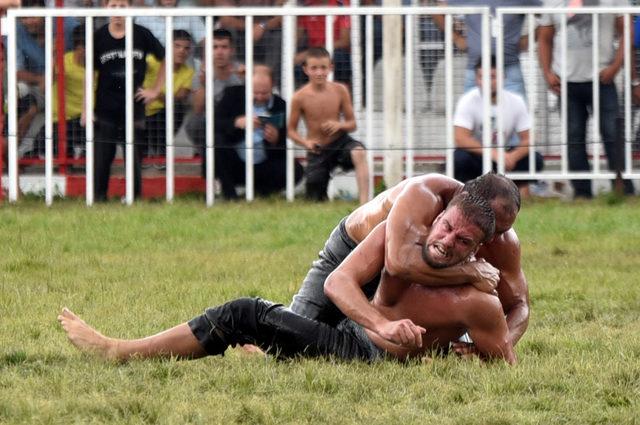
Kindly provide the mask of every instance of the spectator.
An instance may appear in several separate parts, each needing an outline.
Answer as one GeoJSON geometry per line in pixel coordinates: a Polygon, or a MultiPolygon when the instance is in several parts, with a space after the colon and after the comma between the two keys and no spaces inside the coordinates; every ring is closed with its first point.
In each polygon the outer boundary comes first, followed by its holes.
{"type": "MultiPolygon", "coordinates": [[[[561,14],[546,14],[541,17],[538,38],[538,47],[541,66],[546,81],[552,91],[560,95],[561,78],[560,73],[561,67],[560,40],[566,36],[567,44],[567,100],[568,152],[569,170],[583,173],[590,170],[586,149],[586,127],[589,111],[592,106],[592,74],[593,70],[592,53],[593,32],[591,14],[577,14],[567,15],[567,33],[563,34],[560,28],[561,14]]],[[[621,150],[617,146],[620,135],[618,131],[618,96],[614,80],[623,63],[624,57],[624,50],[627,44],[623,36],[623,15],[603,14],[599,16],[599,71],[600,131],[610,170],[622,171],[621,150]],[[619,41],[616,49],[616,35],[619,41]]],[[[592,198],[591,180],[571,180],[575,197],[592,198]]],[[[628,0],[601,0],[600,5],[605,7],[628,6],[628,0]]],[[[545,7],[566,7],[568,3],[564,0],[545,0],[545,7]]],[[[624,190],[625,194],[634,194],[633,182],[624,180],[624,190]]],[[[631,72],[635,77],[635,70],[632,66],[631,72]]]]}
{"type": "MultiPolygon", "coordinates": [[[[520,66],[519,55],[522,45],[526,43],[526,38],[521,36],[524,15],[506,14],[503,19],[504,37],[504,88],[526,98],[526,93],[523,76],[520,66]]],[[[481,15],[465,15],[464,21],[466,29],[466,38],[459,29],[454,28],[453,34],[454,42],[459,49],[467,52],[468,59],[464,82],[464,91],[467,92],[475,87],[475,72],[474,67],[482,53],[481,42],[482,38],[481,15]]],[[[441,0],[440,4],[444,6],[489,6],[494,14],[496,8],[513,6],[524,7],[540,6],[541,0],[441,0]]],[[[444,31],[444,15],[434,15],[434,21],[440,29],[444,31]]],[[[492,34],[491,44],[494,55],[496,46],[495,34],[492,34]]]]}
{"type": "Polygon", "coordinates": [[[307,196],[315,200],[326,200],[328,184],[332,170],[339,166],[345,170],[355,168],[360,204],[367,202],[369,197],[369,173],[364,145],[347,135],[356,130],[356,124],[349,91],[343,84],[328,81],[328,75],[334,69],[330,55],[326,49],[318,47],[308,49],[303,69],[310,81],[295,93],[292,99],[291,114],[288,126],[288,135],[296,143],[306,148],[308,162],[306,176],[306,186],[307,196]],[[298,134],[298,125],[300,118],[304,119],[307,130],[306,138],[298,134]]]}
{"type": "MultiPolygon", "coordinates": [[[[173,18],[173,30],[183,30],[189,33],[192,37],[196,45],[200,45],[204,38],[206,32],[204,23],[201,17],[191,16],[178,16],[173,18]]],[[[143,26],[150,30],[152,33],[160,42],[164,47],[166,39],[166,34],[165,17],[147,15],[147,16],[136,17],[135,22],[139,25],[143,26]]],[[[178,5],[178,0],[156,0],[157,6],[163,8],[174,8],[178,5]]]]}
{"type": "MultiPolygon", "coordinates": [[[[318,16],[302,16],[298,17],[297,29],[298,32],[297,37],[299,49],[302,48],[296,55],[294,60],[296,67],[296,80],[300,82],[304,80],[304,74],[302,71],[302,65],[304,62],[306,49],[313,47],[325,47],[326,40],[325,39],[326,17],[322,15],[318,16]]],[[[338,16],[334,18],[333,52],[334,72],[334,80],[351,86],[350,29],[350,16],[338,16]]],[[[304,5],[310,7],[342,7],[345,3],[341,0],[305,0],[304,5]]]]}
{"type": "MultiPolygon", "coordinates": [[[[453,121],[456,146],[454,157],[455,178],[464,183],[483,174],[482,163],[483,104],[482,85],[482,62],[480,58],[475,66],[476,80],[476,87],[462,96],[457,105],[453,121]]],[[[491,104],[492,142],[491,157],[495,171],[500,152],[496,149],[497,137],[497,114],[501,114],[503,121],[504,142],[507,146],[504,155],[505,171],[529,171],[529,145],[530,117],[522,97],[507,90],[503,90],[502,105],[496,105],[497,98],[496,66],[495,57],[492,57],[491,68],[491,104]],[[515,132],[519,135],[518,139],[512,137],[515,132]],[[512,144],[513,140],[519,141],[517,145],[512,144]]],[[[521,192],[521,196],[529,196],[529,186],[527,181],[516,181],[521,192]]],[[[543,167],[543,160],[542,155],[536,152],[535,156],[536,170],[540,171],[543,167]]]]}
{"type": "MultiPolygon", "coordinates": [[[[273,71],[275,85],[279,88],[280,82],[282,47],[282,16],[255,16],[253,25],[254,61],[268,65],[273,71]]],[[[245,62],[245,17],[221,16],[217,23],[219,27],[230,31],[236,41],[238,58],[241,62],[245,62]]],[[[284,0],[214,0],[216,5],[220,7],[278,7],[284,5],[284,0]]]]}
{"type": "MultiPolygon", "coordinates": [[[[16,30],[17,40],[16,44],[17,52],[16,61],[19,99],[18,106],[18,136],[21,140],[25,136],[37,114],[44,110],[44,89],[45,53],[44,46],[45,42],[44,17],[23,17],[18,19],[16,30]]],[[[71,49],[71,33],[76,24],[73,20],[64,20],[65,49],[71,49]]],[[[23,8],[34,7],[44,7],[44,0],[25,0],[22,4],[23,8]]],[[[21,147],[20,151],[23,153],[31,147],[21,147]]],[[[35,126],[33,130],[39,130],[35,126]]],[[[54,26],[54,37],[56,31],[54,26]]]]}
{"type": "MultiPolygon", "coordinates": [[[[73,50],[64,54],[64,72],[65,114],[67,142],[67,149],[66,156],[76,158],[83,157],[86,137],[84,129],[80,122],[81,115],[84,108],[85,60],[85,28],[83,24],[74,28],[72,33],[73,43],[73,50]]],[[[53,135],[54,139],[54,152],[57,152],[58,140],[57,123],[60,118],[58,114],[58,81],[55,77],[52,89],[52,98],[54,129],[53,135]]],[[[44,151],[45,132],[42,128],[38,137],[39,153],[44,151]]]]}
{"type": "MultiPolygon", "coordinates": [[[[255,187],[257,193],[264,196],[284,189],[286,185],[286,103],[282,98],[274,94],[271,69],[264,65],[258,65],[254,68],[253,83],[254,115],[253,150],[255,187]]],[[[246,160],[245,131],[247,120],[245,113],[245,85],[229,87],[225,90],[216,110],[215,126],[216,131],[215,176],[220,180],[223,196],[227,199],[237,199],[236,185],[245,183],[245,164],[246,160]]],[[[295,162],[295,181],[297,182],[302,178],[303,170],[301,165],[295,162]]]]}
{"type": "MultiPolygon", "coordinates": [[[[213,61],[214,71],[213,84],[214,100],[216,103],[221,99],[223,92],[226,87],[243,84],[244,66],[237,63],[234,59],[234,47],[231,33],[223,29],[214,30],[213,39],[213,61]]],[[[187,134],[198,150],[198,153],[204,157],[203,152],[206,140],[205,134],[206,128],[205,110],[206,104],[206,63],[204,55],[203,56],[198,79],[200,86],[195,92],[192,99],[193,107],[193,113],[187,123],[186,128],[187,134]]]]}
{"type": "MultiPolygon", "coordinates": [[[[181,126],[187,110],[187,101],[191,93],[194,69],[187,64],[190,56],[193,43],[192,37],[187,31],[179,29],[173,31],[173,67],[174,130],[176,134],[181,126]]],[[[145,106],[146,122],[145,126],[147,137],[146,153],[150,155],[164,155],[166,143],[166,131],[165,88],[163,88],[158,98],[145,106]]],[[[160,63],[154,56],[150,55],[147,59],[147,73],[142,87],[150,90],[157,79],[160,63]]]]}
{"type": "MultiPolygon", "coordinates": [[[[94,67],[98,74],[95,107],[95,124],[94,193],[96,201],[106,201],[108,192],[110,170],[116,151],[116,144],[126,140],[125,123],[126,100],[125,85],[126,81],[125,58],[125,18],[112,15],[108,24],[98,29],[94,34],[94,67]]],[[[134,140],[138,141],[134,149],[134,195],[139,198],[141,191],[141,175],[140,144],[144,139],[144,106],[158,97],[165,80],[165,68],[162,61],[159,67],[157,81],[152,89],[143,89],[142,85],[146,72],[146,57],[151,54],[160,60],[164,60],[164,49],[158,40],[144,27],[133,24],[133,84],[135,93],[134,112],[134,140]]],[[[107,8],[129,8],[129,0],[108,0],[107,8]]]]}

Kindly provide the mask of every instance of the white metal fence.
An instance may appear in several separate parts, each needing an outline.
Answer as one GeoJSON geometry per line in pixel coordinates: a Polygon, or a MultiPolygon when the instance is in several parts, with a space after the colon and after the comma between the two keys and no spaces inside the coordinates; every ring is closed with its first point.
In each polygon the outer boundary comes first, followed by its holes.
{"type": "MultiPolygon", "coordinates": [[[[172,202],[174,195],[175,164],[174,151],[172,74],[173,70],[172,40],[173,16],[203,16],[206,25],[205,66],[208,81],[213,81],[213,18],[221,16],[246,16],[245,52],[246,64],[246,116],[253,116],[252,85],[253,38],[251,29],[254,16],[283,16],[282,41],[282,96],[289,101],[294,91],[295,17],[323,15],[326,19],[327,49],[333,51],[333,17],[351,15],[351,56],[353,75],[353,98],[359,128],[355,135],[367,145],[371,172],[376,155],[384,158],[394,147],[386,147],[379,128],[385,124],[384,108],[376,104],[380,98],[381,86],[387,79],[404,78],[404,91],[395,95],[404,97],[403,107],[404,127],[402,132],[405,176],[415,175],[416,151],[420,157],[444,157],[446,174],[453,176],[453,152],[455,147],[452,121],[459,81],[456,77],[463,69],[458,65],[465,54],[455,53],[452,41],[453,16],[476,14],[482,18],[482,43],[483,91],[488,93],[491,37],[490,26],[497,22],[498,85],[502,88],[503,16],[515,13],[529,15],[529,39],[534,40],[535,13],[586,13],[595,16],[605,13],[625,14],[625,39],[630,39],[630,15],[638,12],[638,8],[606,8],[558,9],[518,8],[498,9],[493,16],[487,7],[450,8],[416,7],[381,8],[351,6],[339,8],[287,7],[283,8],[113,9],[12,9],[7,12],[8,52],[7,59],[8,95],[8,198],[12,203],[18,199],[17,114],[16,69],[16,18],[39,15],[46,19],[45,139],[45,197],[48,205],[53,202],[52,91],[52,19],[59,16],[85,18],[86,50],[86,199],[88,206],[93,203],[93,66],[93,17],[125,16],[126,20],[126,34],[131,34],[134,16],[151,15],[165,17],[166,33],[166,136],[166,200],[172,202]],[[404,76],[388,76],[380,73],[374,62],[373,45],[374,17],[399,15],[404,17],[404,76]],[[416,76],[416,61],[421,45],[417,28],[419,16],[445,14],[444,61],[435,69],[430,96],[425,96],[426,89],[416,76]],[[360,17],[365,17],[364,53],[360,41],[360,17]]],[[[566,112],[566,82],[562,89],[559,141],[555,134],[540,144],[541,123],[558,118],[538,99],[547,87],[540,87],[534,43],[530,42],[526,64],[529,108],[533,117],[530,152],[542,147],[547,154],[560,154],[560,169],[523,173],[506,173],[514,179],[606,179],[615,177],[615,172],[601,169],[598,124],[598,91],[594,90],[594,114],[591,149],[593,168],[589,173],[570,172],[567,165],[566,112]]],[[[133,88],[132,37],[126,37],[126,55],[127,87],[126,116],[127,122],[125,167],[126,181],[126,203],[131,204],[134,198],[133,175],[133,88]]],[[[633,165],[632,146],[632,117],[630,83],[631,55],[626,51],[624,68],[625,164],[622,177],[637,179],[640,173],[633,165]]],[[[206,204],[214,204],[214,169],[213,86],[207,83],[206,108],[206,204]]],[[[246,181],[246,199],[254,199],[252,121],[248,120],[245,143],[247,152],[246,181]]],[[[492,165],[489,153],[491,144],[490,98],[484,96],[483,169],[489,171],[492,165]]],[[[287,200],[294,199],[294,145],[287,141],[287,200]]],[[[499,149],[498,171],[504,171],[504,148],[499,149]]],[[[502,131],[498,131],[498,147],[503,148],[505,144],[502,131]]],[[[594,58],[598,57],[597,43],[594,43],[594,58]]],[[[529,170],[534,170],[532,154],[529,170]]],[[[504,125],[498,115],[498,127],[504,125]]],[[[594,89],[598,84],[598,78],[594,78],[594,89]]]]}

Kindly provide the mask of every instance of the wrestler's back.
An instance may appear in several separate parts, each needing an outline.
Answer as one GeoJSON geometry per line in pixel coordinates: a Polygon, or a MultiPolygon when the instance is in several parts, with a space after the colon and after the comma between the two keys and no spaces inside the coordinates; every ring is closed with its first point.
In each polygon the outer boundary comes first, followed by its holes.
{"type": "Polygon", "coordinates": [[[371,201],[362,205],[351,213],[346,222],[347,233],[356,243],[360,243],[377,225],[388,217],[390,211],[397,199],[408,184],[419,185],[428,193],[436,196],[440,201],[439,211],[425,211],[425,219],[428,218],[429,224],[433,214],[437,215],[440,211],[449,201],[457,189],[463,185],[460,182],[440,174],[426,174],[428,175],[417,176],[403,181],[381,193],[371,201]]]}

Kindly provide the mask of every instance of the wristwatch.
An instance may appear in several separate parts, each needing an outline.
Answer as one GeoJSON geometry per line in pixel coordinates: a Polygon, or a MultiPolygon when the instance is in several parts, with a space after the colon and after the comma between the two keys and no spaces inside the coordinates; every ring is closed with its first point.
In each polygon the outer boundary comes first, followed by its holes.
{"type": "Polygon", "coordinates": [[[636,87],[640,86],[640,78],[635,78],[631,81],[631,85],[632,87],[636,87]]]}
{"type": "MultiPolygon", "coordinates": [[[[266,30],[266,26],[267,26],[266,22],[261,22],[257,25],[264,30],[266,30]]],[[[638,80],[639,82],[640,85],[640,80],[638,80]]]]}

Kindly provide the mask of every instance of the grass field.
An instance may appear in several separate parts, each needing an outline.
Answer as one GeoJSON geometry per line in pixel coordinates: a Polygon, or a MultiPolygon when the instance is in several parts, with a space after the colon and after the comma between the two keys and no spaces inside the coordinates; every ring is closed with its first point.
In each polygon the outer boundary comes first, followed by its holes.
{"type": "Polygon", "coordinates": [[[42,201],[23,201],[16,206],[0,205],[0,423],[96,423],[225,424],[230,423],[411,424],[640,424],[640,201],[612,203],[602,198],[590,203],[526,202],[515,226],[523,245],[523,267],[529,280],[532,312],[529,329],[517,347],[519,363],[514,367],[448,358],[405,364],[390,362],[373,365],[325,360],[280,361],[230,350],[224,357],[189,362],[167,361],[136,361],[126,364],[104,363],[76,351],[67,341],[55,318],[60,309],[67,305],[108,336],[141,337],[185,321],[202,312],[204,308],[238,296],[257,295],[287,304],[332,228],[354,205],[345,203],[313,204],[270,201],[221,205],[208,209],[197,200],[179,200],[173,205],[145,203],[129,208],[116,204],[87,208],[79,201],[63,201],[47,209],[42,201]]]}

